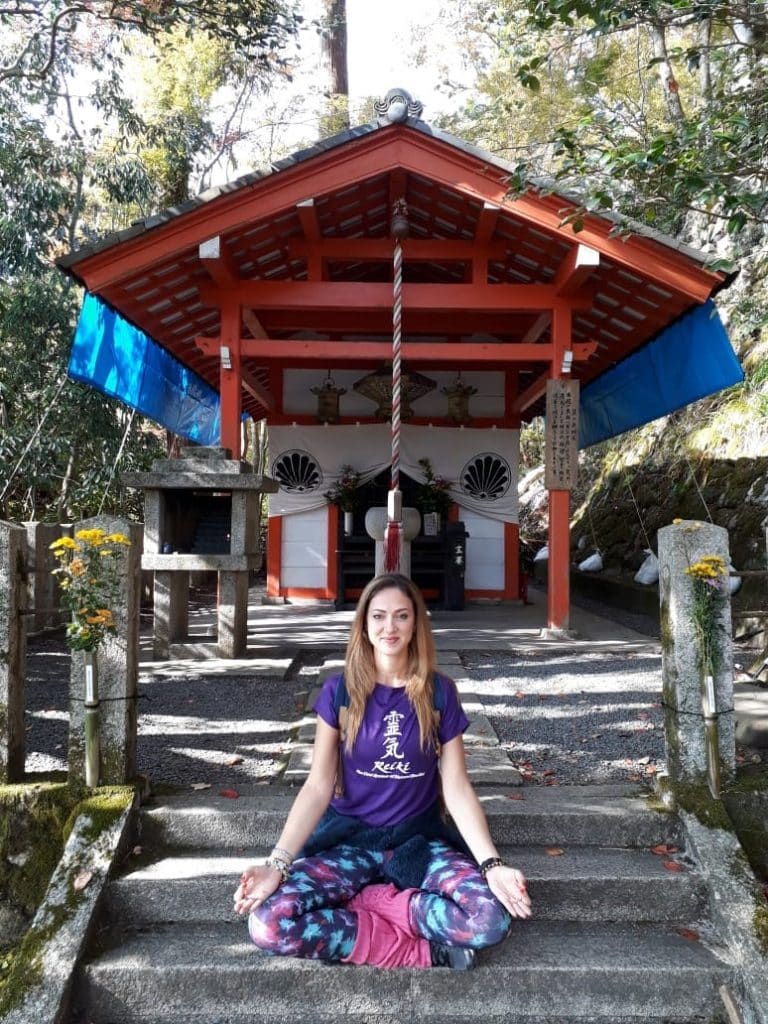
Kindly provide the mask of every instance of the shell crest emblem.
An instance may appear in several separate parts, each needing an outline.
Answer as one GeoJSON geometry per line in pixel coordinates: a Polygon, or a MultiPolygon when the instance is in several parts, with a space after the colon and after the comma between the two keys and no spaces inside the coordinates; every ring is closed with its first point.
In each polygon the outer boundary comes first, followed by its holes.
{"type": "Polygon", "coordinates": [[[280,454],[274,461],[271,474],[279,483],[283,490],[293,493],[307,493],[318,489],[323,482],[323,475],[317,460],[308,452],[301,450],[292,450],[280,454]]]}
{"type": "Polygon", "coordinates": [[[459,478],[461,490],[470,497],[481,500],[494,501],[500,499],[508,492],[512,482],[512,473],[508,462],[496,453],[482,453],[475,456],[464,465],[459,478]]]}

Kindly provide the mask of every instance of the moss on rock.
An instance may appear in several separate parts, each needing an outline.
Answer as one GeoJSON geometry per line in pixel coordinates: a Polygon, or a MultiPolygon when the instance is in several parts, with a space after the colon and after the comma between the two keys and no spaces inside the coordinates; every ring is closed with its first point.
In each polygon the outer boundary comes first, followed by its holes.
{"type": "MultiPolygon", "coordinates": [[[[86,842],[95,842],[103,832],[115,823],[133,799],[134,789],[129,786],[113,786],[91,791],[80,785],[38,783],[32,786],[0,786],[0,891],[8,892],[30,918],[42,899],[74,825],[80,815],[86,815],[91,821],[82,833],[86,842]],[[17,863],[8,860],[9,854],[17,863]]],[[[0,1019],[23,999],[26,992],[42,978],[42,952],[45,945],[74,913],[84,894],[75,891],[74,878],[78,868],[74,867],[64,903],[51,908],[46,921],[29,929],[22,940],[12,950],[0,951],[0,1019]]]]}

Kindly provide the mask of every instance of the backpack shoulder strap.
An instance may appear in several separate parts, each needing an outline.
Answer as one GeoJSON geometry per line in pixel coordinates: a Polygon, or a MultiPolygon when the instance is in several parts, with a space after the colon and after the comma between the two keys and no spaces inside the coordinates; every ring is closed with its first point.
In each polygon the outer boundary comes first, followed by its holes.
{"type": "Polygon", "coordinates": [[[433,707],[436,712],[442,713],[445,706],[445,687],[443,677],[436,672],[433,677],[433,707]]]}
{"type": "Polygon", "coordinates": [[[333,695],[332,704],[334,712],[338,714],[341,708],[346,708],[349,703],[349,696],[343,672],[339,677],[336,684],[333,695]]]}
{"type": "Polygon", "coordinates": [[[338,680],[334,691],[332,705],[337,715],[339,732],[338,760],[336,778],[334,789],[334,796],[339,797],[344,795],[343,776],[343,749],[346,739],[348,719],[348,712],[349,696],[343,672],[338,680]]]}

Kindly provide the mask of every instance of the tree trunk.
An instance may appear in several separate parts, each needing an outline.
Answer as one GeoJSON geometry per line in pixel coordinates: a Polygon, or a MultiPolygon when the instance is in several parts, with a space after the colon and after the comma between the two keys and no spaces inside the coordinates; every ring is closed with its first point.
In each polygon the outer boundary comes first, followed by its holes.
{"type": "Polygon", "coordinates": [[[665,26],[659,22],[649,22],[648,26],[654,50],[654,55],[658,62],[659,75],[662,89],[670,118],[678,130],[682,127],[686,120],[679,93],[679,89],[669,57],[666,43],[665,26]]]}
{"type": "Polygon", "coordinates": [[[324,91],[326,96],[325,109],[321,117],[320,128],[321,137],[328,137],[349,128],[349,97],[347,51],[347,25],[346,0],[323,0],[324,10],[322,36],[321,34],[323,73],[326,84],[324,91]]]}

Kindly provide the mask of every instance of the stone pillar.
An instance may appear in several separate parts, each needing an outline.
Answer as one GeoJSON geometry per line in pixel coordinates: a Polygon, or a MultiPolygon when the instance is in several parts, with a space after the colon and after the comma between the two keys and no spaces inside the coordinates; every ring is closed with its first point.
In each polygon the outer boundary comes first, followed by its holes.
{"type": "Polygon", "coordinates": [[[21,613],[26,608],[27,572],[27,543],[25,529],[0,520],[0,784],[22,781],[25,773],[24,715],[25,699],[24,693],[26,648],[26,627],[21,613]]]}
{"type": "MultiPolygon", "coordinates": [[[[134,777],[136,769],[137,691],[139,648],[141,529],[138,525],[118,518],[104,515],[74,524],[74,530],[101,528],[108,533],[123,533],[131,542],[130,547],[121,547],[117,554],[121,583],[118,598],[113,611],[117,629],[115,634],[107,637],[98,654],[98,678],[100,703],[101,783],[107,785],[123,784],[134,777]]],[[[84,778],[84,662],[80,652],[72,652],[70,693],[69,771],[78,777],[84,778]]]]}
{"type": "Polygon", "coordinates": [[[219,656],[225,658],[237,658],[245,656],[247,648],[248,578],[248,573],[243,571],[220,571],[218,579],[218,608],[217,643],[219,656]]]}
{"type": "MultiPolygon", "coordinates": [[[[707,784],[707,741],[704,715],[705,683],[699,662],[699,646],[693,623],[694,580],[684,571],[706,556],[718,555],[729,565],[728,533],[724,528],[696,521],[683,521],[658,530],[658,540],[663,689],[666,749],[669,774],[673,782],[707,784]]],[[[735,724],[733,708],[733,673],[730,595],[726,586],[723,592],[720,638],[722,656],[714,680],[720,771],[724,780],[733,775],[735,768],[735,724]]]]}
{"type": "Polygon", "coordinates": [[[186,641],[188,632],[189,572],[178,570],[156,570],[154,574],[154,606],[153,655],[156,660],[167,660],[170,656],[170,644],[186,641]]]}
{"type": "MultiPolygon", "coordinates": [[[[368,535],[375,540],[375,576],[383,575],[385,569],[385,534],[388,518],[387,507],[372,507],[366,512],[365,525],[368,535]]],[[[400,574],[410,578],[411,572],[411,542],[418,534],[421,524],[421,516],[417,509],[407,507],[402,509],[402,521],[403,527],[401,535],[400,574]]]]}

